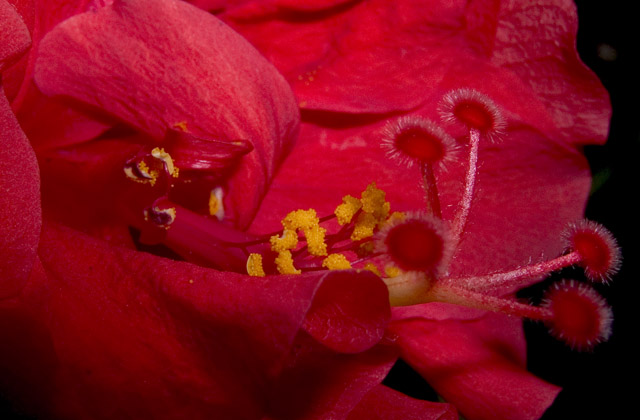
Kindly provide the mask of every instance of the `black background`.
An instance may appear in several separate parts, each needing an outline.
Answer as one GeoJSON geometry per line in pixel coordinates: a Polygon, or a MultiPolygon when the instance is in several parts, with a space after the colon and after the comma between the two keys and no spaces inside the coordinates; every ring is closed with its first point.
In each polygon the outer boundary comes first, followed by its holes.
{"type": "Polygon", "coordinates": [[[598,75],[610,94],[613,110],[609,140],[605,146],[591,146],[584,148],[594,175],[594,190],[587,205],[586,217],[607,226],[618,240],[623,254],[622,269],[609,286],[598,287],[598,291],[607,299],[614,312],[613,335],[607,343],[601,343],[590,353],[576,353],[549,337],[542,326],[531,324],[525,326],[529,345],[529,369],[538,375],[565,388],[543,418],[547,420],[565,418],[587,419],[624,417],[635,418],[638,410],[632,408],[631,402],[638,388],[636,359],[630,357],[633,352],[631,336],[637,303],[633,301],[632,285],[638,280],[636,233],[640,213],[632,201],[640,195],[640,180],[638,176],[640,144],[640,85],[638,81],[640,69],[636,63],[638,54],[636,42],[640,40],[627,3],[620,1],[610,2],[586,0],[577,0],[579,19],[578,47],[582,60],[598,75]],[[616,51],[616,59],[604,59],[599,52],[605,44],[616,51]]]}

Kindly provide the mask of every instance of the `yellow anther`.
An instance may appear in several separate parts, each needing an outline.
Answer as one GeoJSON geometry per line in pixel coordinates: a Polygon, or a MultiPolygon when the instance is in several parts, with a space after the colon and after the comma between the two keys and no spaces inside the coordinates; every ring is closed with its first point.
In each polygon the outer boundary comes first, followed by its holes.
{"type": "Polygon", "coordinates": [[[221,187],[217,187],[212,189],[210,193],[209,202],[209,215],[214,216],[219,220],[223,220],[225,214],[223,200],[223,191],[221,187]]]}
{"type": "Polygon", "coordinates": [[[331,254],[323,260],[322,266],[331,270],[344,270],[352,268],[350,263],[344,255],[340,254],[331,254]]]}
{"type": "Polygon", "coordinates": [[[141,183],[147,183],[154,187],[158,177],[158,172],[155,170],[150,170],[149,166],[143,161],[141,161],[137,163],[136,162],[135,167],[127,164],[124,168],[125,175],[130,179],[136,182],[141,183]]]}
{"type": "Polygon", "coordinates": [[[282,274],[299,274],[302,272],[296,269],[293,264],[292,254],[288,249],[279,253],[275,260],[275,262],[278,271],[282,274]]]}
{"type": "Polygon", "coordinates": [[[385,192],[377,188],[375,182],[373,182],[367,186],[366,190],[362,193],[361,198],[362,206],[364,212],[373,214],[374,213],[379,213],[384,211],[385,201],[385,192]]]}
{"type": "Polygon", "coordinates": [[[387,277],[392,278],[396,277],[402,274],[402,269],[401,271],[398,267],[391,265],[387,265],[385,268],[385,273],[387,277]]]}
{"type": "Polygon", "coordinates": [[[381,208],[375,210],[373,214],[378,223],[378,228],[380,228],[384,225],[386,220],[389,216],[390,210],[390,204],[389,202],[385,202],[382,206],[381,208]]]}
{"type": "Polygon", "coordinates": [[[306,239],[308,250],[311,255],[318,256],[327,256],[327,246],[325,240],[326,229],[316,225],[310,228],[303,229],[304,234],[306,239]]]}
{"type": "Polygon", "coordinates": [[[376,265],[370,262],[369,262],[364,265],[364,269],[370,271],[379,276],[381,276],[381,274],[379,270],[376,265]]]}
{"type": "Polygon", "coordinates": [[[262,255],[253,253],[248,256],[246,265],[247,273],[251,276],[264,277],[265,274],[262,263],[262,255]]]}
{"type": "Polygon", "coordinates": [[[353,196],[348,195],[342,198],[343,203],[339,205],[336,209],[334,214],[337,216],[338,223],[341,225],[345,225],[351,222],[352,218],[356,213],[362,206],[361,201],[353,196]]]}
{"type": "Polygon", "coordinates": [[[155,147],[151,152],[151,155],[155,158],[162,161],[170,175],[174,177],[178,177],[178,172],[175,167],[172,159],[170,155],[162,148],[155,147]]]}
{"type": "Polygon", "coordinates": [[[313,227],[319,225],[319,220],[316,213],[312,208],[308,210],[298,210],[290,212],[282,221],[282,224],[285,229],[293,230],[302,229],[309,229],[313,227]]]}
{"type": "Polygon", "coordinates": [[[360,240],[373,236],[374,230],[378,222],[373,214],[367,213],[361,213],[358,217],[351,238],[354,242],[360,240]]]}
{"type": "Polygon", "coordinates": [[[298,236],[296,231],[285,229],[283,232],[282,236],[275,235],[270,238],[271,248],[274,252],[281,252],[287,250],[291,250],[295,248],[298,242],[298,236]]]}
{"type": "Polygon", "coordinates": [[[175,128],[183,132],[188,132],[187,122],[186,121],[182,121],[175,124],[174,124],[173,128],[175,128]]]}

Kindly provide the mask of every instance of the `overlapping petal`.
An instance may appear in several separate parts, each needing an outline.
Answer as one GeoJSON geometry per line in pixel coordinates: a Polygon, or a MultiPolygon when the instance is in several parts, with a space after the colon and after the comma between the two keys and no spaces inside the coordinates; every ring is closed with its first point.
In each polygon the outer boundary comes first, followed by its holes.
{"type": "MultiPolygon", "coordinates": [[[[388,308],[386,289],[382,282],[370,273],[339,277],[341,290],[348,295],[357,293],[362,299],[337,301],[329,319],[324,317],[322,295],[337,285],[334,272],[300,276],[255,278],[205,269],[191,264],[171,261],[144,253],[116,247],[61,226],[46,224],[40,245],[39,255],[43,269],[34,271],[30,282],[18,300],[2,314],[16,318],[21,313],[45,343],[51,342],[37,358],[46,361],[49,385],[37,389],[48,394],[29,397],[45,403],[47,412],[66,418],[211,418],[248,419],[262,417],[271,403],[287,397],[271,390],[284,369],[303,369],[290,352],[304,319],[307,324],[324,323],[326,335],[307,340],[317,349],[311,360],[344,359],[343,363],[321,371],[305,371],[309,382],[324,374],[345,379],[357,394],[352,400],[353,405],[384,376],[395,358],[395,351],[383,352],[376,357],[342,356],[324,346],[325,341],[335,349],[333,322],[339,336],[345,322],[366,326],[360,330],[348,329],[350,339],[358,341],[360,335],[372,345],[380,338],[370,339],[370,330],[384,330],[385,318],[369,310],[369,305],[388,308]]],[[[23,356],[3,345],[2,366],[20,365],[23,356]]],[[[339,395],[343,382],[322,386],[322,391],[339,395]]],[[[315,403],[316,395],[302,388],[297,392],[309,404],[315,403]]],[[[16,381],[20,385],[31,378],[20,371],[16,381]]],[[[14,337],[16,346],[26,346],[25,338],[14,337]]],[[[2,322],[4,333],[11,330],[11,324],[2,322]]]]}
{"type": "Polygon", "coordinates": [[[35,73],[36,83],[46,94],[70,97],[107,112],[150,136],[160,144],[168,130],[178,127],[203,140],[231,142],[239,140],[249,141],[255,148],[238,163],[235,159],[227,163],[228,167],[238,164],[229,183],[229,218],[241,226],[248,223],[277,165],[294,140],[297,132],[298,113],[290,88],[278,73],[243,39],[214,17],[181,1],[150,2],[143,0],[121,0],[96,11],[78,15],[57,26],[42,42],[35,73]]]}
{"type": "Polygon", "coordinates": [[[488,315],[483,318],[462,322],[447,320],[434,321],[423,319],[409,319],[394,323],[390,330],[397,333],[402,351],[401,357],[406,360],[447,400],[454,402],[461,414],[467,418],[518,420],[539,418],[553,401],[560,389],[537,378],[526,371],[524,340],[520,333],[520,321],[497,315],[488,315]]]}
{"type": "Polygon", "coordinates": [[[57,0],[10,0],[24,19],[33,40],[32,48],[22,59],[3,73],[4,88],[19,121],[34,148],[38,151],[84,142],[105,131],[113,123],[97,118],[86,110],[71,107],[63,100],[46,96],[36,86],[32,78],[41,40],[54,26],[69,17],[86,11],[93,4],[92,0],[61,1],[57,0]]]}
{"type": "Polygon", "coordinates": [[[323,8],[309,10],[280,1],[254,1],[228,5],[222,16],[244,35],[278,67],[293,85],[302,107],[350,113],[381,113],[410,110],[426,103],[425,92],[468,86],[487,92],[503,107],[550,136],[575,144],[602,143],[606,138],[610,109],[606,93],[597,79],[578,58],[575,46],[577,23],[575,5],[569,0],[540,2],[483,0],[468,2],[431,1],[427,8],[422,0],[388,2],[382,0],[371,2],[349,1],[322,3],[323,8]],[[495,83],[506,85],[506,90],[495,83]]]}
{"type": "MultiPolygon", "coordinates": [[[[36,159],[27,139],[11,110],[4,92],[0,91],[0,142],[3,151],[0,157],[0,255],[2,256],[0,264],[0,300],[18,293],[29,275],[35,258],[41,223],[40,197],[39,193],[40,179],[36,159]]],[[[29,47],[30,39],[26,26],[13,7],[4,0],[0,2],[0,19],[3,29],[0,39],[0,71],[16,59],[29,47]]]]}
{"type": "Polygon", "coordinates": [[[410,420],[428,418],[442,420],[454,420],[458,419],[458,415],[455,409],[451,405],[413,399],[382,385],[380,385],[369,392],[358,406],[350,413],[349,420],[365,419],[376,420],[390,420],[395,419],[410,420]]]}

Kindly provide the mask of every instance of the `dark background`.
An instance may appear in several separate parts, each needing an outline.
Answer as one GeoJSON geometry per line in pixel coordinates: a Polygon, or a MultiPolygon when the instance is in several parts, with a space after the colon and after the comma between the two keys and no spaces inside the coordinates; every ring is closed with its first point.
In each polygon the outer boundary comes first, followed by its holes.
{"type": "Polygon", "coordinates": [[[618,240],[623,254],[622,269],[610,285],[597,288],[613,308],[614,315],[613,334],[610,340],[597,346],[592,352],[578,353],[568,349],[548,336],[541,325],[525,324],[529,346],[529,369],[543,378],[564,388],[554,404],[542,419],[546,420],[563,418],[587,419],[625,417],[633,418],[639,410],[631,408],[631,393],[635,393],[638,388],[636,376],[637,364],[630,357],[633,348],[631,340],[633,313],[637,303],[632,301],[631,285],[638,280],[636,233],[640,211],[631,203],[640,193],[638,172],[640,151],[640,84],[638,80],[640,69],[636,63],[638,54],[638,34],[627,3],[620,1],[577,0],[579,18],[578,49],[582,60],[598,75],[610,94],[613,110],[609,140],[605,146],[589,146],[584,149],[591,165],[594,181],[586,212],[586,217],[607,226],[618,240]]]}

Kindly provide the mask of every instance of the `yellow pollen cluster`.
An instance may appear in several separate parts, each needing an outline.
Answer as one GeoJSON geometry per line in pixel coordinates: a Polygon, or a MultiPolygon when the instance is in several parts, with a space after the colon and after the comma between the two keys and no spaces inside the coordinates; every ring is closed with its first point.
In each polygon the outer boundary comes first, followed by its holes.
{"type": "Polygon", "coordinates": [[[366,190],[362,194],[361,199],[363,210],[368,213],[373,213],[378,212],[382,209],[384,205],[389,203],[385,203],[385,192],[377,188],[375,183],[372,183],[367,186],[366,190]]]}
{"type": "Polygon", "coordinates": [[[326,229],[317,225],[310,228],[304,229],[303,230],[307,243],[308,249],[310,254],[316,256],[323,256],[327,255],[327,246],[325,240],[326,229]]]}
{"type": "MultiPolygon", "coordinates": [[[[292,231],[303,230],[306,239],[308,248],[310,254],[316,256],[323,256],[327,255],[325,240],[326,229],[319,226],[319,219],[314,209],[307,210],[297,210],[291,212],[281,221],[285,231],[289,230],[292,231]]],[[[272,248],[274,251],[278,252],[277,250],[272,248]]]]}
{"type": "Polygon", "coordinates": [[[344,255],[340,254],[331,254],[323,260],[322,266],[330,270],[344,270],[352,268],[350,263],[344,255]]]}
{"type": "Polygon", "coordinates": [[[295,230],[284,229],[282,236],[275,235],[270,238],[271,249],[276,252],[281,252],[287,250],[291,250],[295,248],[298,243],[298,235],[295,230]]]}
{"type": "Polygon", "coordinates": [[[265,274],[262,263],[262,255],[253,253],[250,254],[246,265],[247,273],[252,276],[263,277],[265,276],[265,274]]]}
{"type": "Polygon", "coordinates": [[[271,250],[278,253],[275,261],[278,271],[282,274],[299,274],[302,272],[295,268],[291,252],[298,244],[298,231],[302,231],[305,237],[309,254],[316,256],[327,256],[327,246],[325,242],[326,229],[319,226],[320,221],[314,209],[292,211],[282,220],[283,232],[281,236],[275,235],[270,237],[271,250]]]}
{"type": "MultiPolygon", "coordinates": [[[[326,229],[320,226],[320,221],[314,209],[303,210],[299,209],[288,213],[281,222],[283,227],[282,233],[271,236],[269,240],[271,250],[278,254],[274,261],[278,272],[282,274],[299,274],[303,271],[295,267],[292,252],[298,248],[296,255],[305,253],[315,257],[324,257],[321,267],[333,270],[343,270],[352,268],[351,263],[343,253],[329,253],[329,248],[326,241],[326,229]],[[300,231],[305,235],[306,247],[299,247],[300,231]]],[[[396,212],[390,215],[390,204],[385,201],[385,193],[376,187],[375,183],[371,183],[362,194],[360,199],[348,195],[342,198],[342,204],[338,205],[334,213],[339,224],[346,227],[331,238],[330,242],[333,246],[347,239],[343,235],[350,231],[347,225],[352,224],[351,240],[360,242],[350,247],[341,249],[349,249],[361,257],[370,256],[374,251],[374,242],[365,239],[372,237],[377,229],[392,221],[404,218],[404,213],[396,212]]],[[[247,269],[249,274],[261,272],[256,267],[262,268],[262,258],[258,264],[257,258],[252,255],[247,262],[247,269]]],[[[395,267],[386,267],[385,274],[390,277],[400,275],[401,271],[395,267]]],[[[380,276],[380,271],[375,264],[367,263],[364,268],[380,276]]]]}
{"type": "Polygon", "coordinates": [[[170,175],[176,178],[179,176],[179,170],[175,166],[171,157],[163,148],[156,147],[151,151],[151,155],[155,158],[162,161],[170,175]]]}
{"type": "Polygon", "coordinates": [[[299,274],[302,272],[296,269],[293,264],[292,254],[288,249],[279,253],[275,260],[276,265],[278,270],[281,274],[299,274]]]}
{"type": "Polygon", "coordinates": [[[370,183],[361,196],[362,212],[357,218],[354,230],[351,239],[355,241],[361,240],[373,236],[374,230],[377,226],[379,228],[383,226],[390,212],[390,203],[385,201],[385,192],[377,188],[375,183],[370,183]]]}
{"type": "Polygon", "coordinates": [[[350,195],[348,195],[342,198],[343,203],[338,206],[334,212],[340,225],[345,225],[351,222],[354,215],[362,208],[362,204],[360,200],[350,195]]]}
{"type": "Polygon", "coordinates": [[[357,218],[355,227],[351,237],[352,241],[357,241],[373,236],[374,230],[378,222],[373,214],[367,213],[361,213],[357,218]]]}
{"type": "Polygon", "coordinates": [[[307,229],[319,225],[319,220],[316,213],[314,209],[310,209],[308,210],[298,210],[290,212],[282,221],[282,224],[285,229],[293,230],[302,229],[307,229]]]}
{"type": "Polygon", "coordinates": [[[136,168],[138,173],[134,172],[133,167],[125,166],[124,169],[125,175],[130,179],[136,182],[141,183],[148,183],[152,186],[154,186],[157,180],[158,176],[158,172],[155,170],[150,170],[149,166],[143,161],[141,161],[136,164],[136,168]]]}
{"type": "Polygon", "coordinates": [[[370,271],[379,276],[381,276],[381,274],[379,270],[376,265],[370,262],[369,262],[365,264],[364,269],[370,271]]]}
{"type": "Polygon", "coordinates": [[[223,220],[225,214],[223,202],[223,191],[221,187],[217,187],[212,189],[210,193],[209,202],[209,215],[214,216],[219,220],[223,220]]]}

